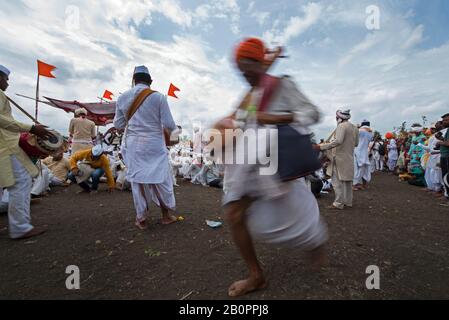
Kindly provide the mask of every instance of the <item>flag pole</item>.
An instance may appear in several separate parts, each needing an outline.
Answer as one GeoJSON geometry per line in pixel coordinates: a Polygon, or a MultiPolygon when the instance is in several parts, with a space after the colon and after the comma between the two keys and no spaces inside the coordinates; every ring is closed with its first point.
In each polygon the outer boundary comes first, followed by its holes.
{"type": "Polygon", "coordinates": [[[36,99],[35,114],[35,118],[37,122],[38,116],[38,111],[39,95],[39,83],[40,79],[39,72],[38,73],[37,79],[36,94],[36,99]]]}

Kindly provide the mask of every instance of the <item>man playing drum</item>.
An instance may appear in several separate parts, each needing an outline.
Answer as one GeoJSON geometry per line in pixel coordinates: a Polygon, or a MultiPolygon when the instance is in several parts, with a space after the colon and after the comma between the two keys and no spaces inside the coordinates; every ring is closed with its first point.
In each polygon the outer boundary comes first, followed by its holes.
{"type": "Polygon", "coordinates": [[[19,146],[20,132],[28,132],[44,139],[48,139],[53,137],[52,133],[47,130],[45,126],[41,125],[29,125],[18,122],[14,120],[9,102],[4,92],[8,87],[10,71],[0,64],[0,169],[0,186],[6,188],[9,194],[8,216],[10,237],[14,239],[23,239],[28,238],[42,234],[45,230],[41,228],[36,228],[31,225],[30,208],[30,195],[32,184],[32,177],[37,176],[38,172],[36,167],[25,152],[19,146]]]}

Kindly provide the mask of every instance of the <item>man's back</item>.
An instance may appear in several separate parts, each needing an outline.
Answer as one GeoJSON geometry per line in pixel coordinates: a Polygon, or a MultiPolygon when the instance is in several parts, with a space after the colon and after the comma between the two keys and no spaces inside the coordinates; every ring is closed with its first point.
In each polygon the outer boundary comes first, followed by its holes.
{"type": "Polygon", "coordinates": [[[340,129],[344,131],[344,136],[342,144],[336,148],[336,154],[349,154],[347,153],[353,154],[354,150],[357,146],[359,142],[359,133],[357,127],[350,122],[346,121],[339,125],[341,127],[340,129]]]}
{"type": "Polygon", "coordinates": [[[96,136],[95,127],[95,123],[92,121],[88,119],[78,118],[73,118],[70,123],[69,130],[70,134],[73,135],[73,139],[78,140],[92,141],[92,138],[96,136]]]}
{"type": "MultiPolygon", "coordinates": [[[[176,126],[172,117],[166,98],[160,92],[155,92],[145,99],[145,100],[129,121],[128,125],[127,136],[137,136],[148,137],[160,139],[163,144],[163,141],[162,127],[166,127],[172,131],[176,129],[176,126]]],[[[138,95],[144,90],[150,87],[140,84],[132,89],[122,94],[117,101],[117,109],[116,116],[114,120],[114,124],[116,128],[125,128],[126,122],[127,112],[138,95]]]]}

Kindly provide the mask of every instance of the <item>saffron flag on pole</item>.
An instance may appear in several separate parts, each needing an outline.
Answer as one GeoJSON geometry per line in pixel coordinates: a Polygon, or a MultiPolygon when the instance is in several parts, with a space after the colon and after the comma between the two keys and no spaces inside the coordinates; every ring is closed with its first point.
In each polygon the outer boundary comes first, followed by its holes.
{"type": "Polygon", "coordinates": [[[38,75],[41,76],[52,78],[56,78],[55,77],[52,73],[52,71],[56,69],[56,67],[45,63],[39,60],[37,60],[38,66],[38,75]]]}
{"type": "Polygon", "coordinates": [[[112,100],[112,96],[114,95],[113,93],[107,90],[105,90],[103,97],[105,99],[112,100]]]}
{"type": "Polygon", "coordinates": [[[175,93],[176,91],[180,91],[180,89],[175,86],[171,83],[168,91],[168,96],[175,97],[173,98],[178,98],[175,93]]]}

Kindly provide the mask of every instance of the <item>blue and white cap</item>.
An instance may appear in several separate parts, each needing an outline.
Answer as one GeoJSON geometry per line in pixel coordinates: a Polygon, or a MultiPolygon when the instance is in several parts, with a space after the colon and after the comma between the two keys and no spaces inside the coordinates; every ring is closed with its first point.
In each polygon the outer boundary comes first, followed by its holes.
{"type": "Polygon", "coordinates": [[[92,148],[92,154],[94,157],[98,157],[102,155],[104,152],[104,151],[101,145],[97,145],[92,148]]]}
{"type": "Polygon", "coordinates": [[[10,73],[10,70],[5,67],[6,66],[0,65],[0,72],[4,73],[5,75],[9,77],[10,73]]]}
{"type": "Polygon", "coordinates": [[[134,75],[135,74],[141,73],[150,75],[148,68],[146,66],[142,65],[143,66],[139,66],[135,67],[134,75]]]}

